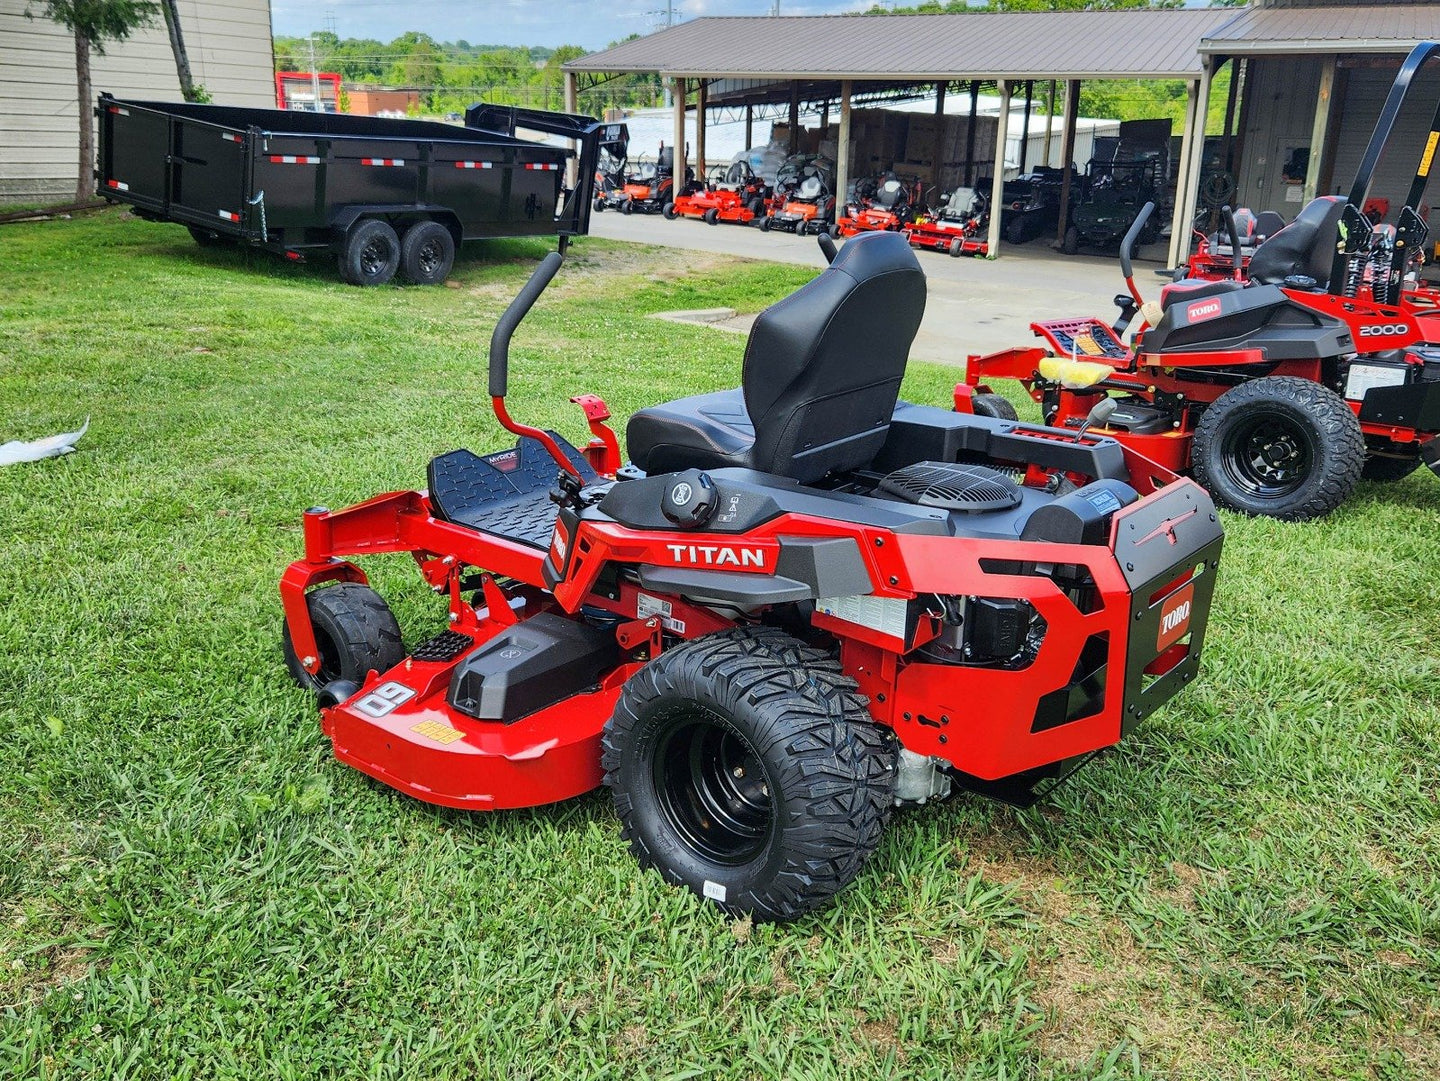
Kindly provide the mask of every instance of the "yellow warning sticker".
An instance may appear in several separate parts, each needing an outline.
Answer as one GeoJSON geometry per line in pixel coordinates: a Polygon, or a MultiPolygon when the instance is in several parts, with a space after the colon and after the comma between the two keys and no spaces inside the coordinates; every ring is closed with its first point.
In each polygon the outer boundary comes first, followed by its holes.
{"type": "Polygon", "coordinates": [[[1430,131],[1426,146],[1417,175],[1427,177],[1435,155],[1438,143],[1440,143],[1440,132],[1430,131]]]}
{"type": "Polygon", "coordinates": [[[1074,340],[1077,352],[1088,356],[1103,355],[1104,350],[1095,340],[1091,332],[1086,331],[1076,335],[1074,340]]]}
{"type": "Polygon", "coordinates": [[[448,745],[464,737],[464,732],[438,721],[430,720],[421,722],[413,726],[411,730],[429,739],[444,745],[448,745]]]}

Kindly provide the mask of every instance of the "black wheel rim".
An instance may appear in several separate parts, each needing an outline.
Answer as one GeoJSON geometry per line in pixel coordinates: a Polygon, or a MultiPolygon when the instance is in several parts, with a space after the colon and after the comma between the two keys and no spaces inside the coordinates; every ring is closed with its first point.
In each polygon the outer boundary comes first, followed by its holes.
{"type": "Polygon", "coordinates": [[[441,266],[443,259],[443,246],[438,238],[432,238],[421,245],[417,253],[417,259],[418,267],[424,276],[433,276],[441,266]]]}
{"type": "Polygon", "coordinates": [[[720,715],[699,707],[677,710],[660,738],[654,760],[654,782],[662,814],[686,849],[703,860],[734,867],[749,862],[765,849],[775,825],[776,809],[762,762],[750,743],[720,715]]]}
{"type": "Polygon", "coordinates": [[[1228,479],[1251,497],[1266,499],[1280,498],[1297,492],[1311,472],[1316,450],[1312,435],[1291,417],[1272,410],[1254,411],[1231,428],[1222,442],[1223,466],[1228,479]]]}
{"type": "Polygon", "coordinates": [[[334,640],[328,632],[312,621],[312,627],[317,647],[317,655],[320,665],[312,677],[317,687],[322,687],[342,676],[340,657],[334,640]]]}
{"type": "Polygon", "coordinates": [[[360,267],[364,277],[377,277],[387,266],[391,252],[390,246],[383,237],[376,237],[366,244],[360,254],[360,267]]]}

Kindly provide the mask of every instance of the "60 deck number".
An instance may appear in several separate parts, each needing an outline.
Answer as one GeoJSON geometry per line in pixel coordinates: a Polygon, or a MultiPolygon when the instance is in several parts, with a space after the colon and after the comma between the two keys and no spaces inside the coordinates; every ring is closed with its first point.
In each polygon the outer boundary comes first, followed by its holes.
{"type": "Polygon", "coordinates": [[[378,719],[388,715],[401,705],[415,697],[417,692],[413,689],[394,681],[390,681],[380,685],[355,703],[352,709],[372,719],[378,719]]]}

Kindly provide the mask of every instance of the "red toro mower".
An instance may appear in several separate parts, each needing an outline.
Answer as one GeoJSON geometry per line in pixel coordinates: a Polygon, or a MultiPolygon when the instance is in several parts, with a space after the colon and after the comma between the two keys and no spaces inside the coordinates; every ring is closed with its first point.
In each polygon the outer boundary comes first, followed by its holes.
{"type": "Polygon", "coordinates": [[[937,210],[921,217],[905,227],[905,235],[912,246],[946,252],[955,258],[963,255],[986,256],[989,252],[986,236],[989,221],[988,200],[978,190],[968,187],[960,187],[947,194],[943,203],[937,210]]]}
{"type": "Polygon", "coordinates": [[[995,377],[1018,378],[1042,406],[1047,423],[1078,427],[1111,394],[1116,404],[1103,430],[1171,469],[1191,469],[1219,503],[1237,511],[1295,520],[1324,516],[1344,501],[1361,476],[1381,482],[1403,478],[1425,463],[1440,471],[1440,311],[1425,290],[1404,291],[1412,257],[1423,250],[1427,229],[1417,210],[1440,137],[1438,108],[1416,176],[1395,228],[1376,230],[1362,212],[1370,180],[1417,68],[1440,47],[1428,42],[1413,51],[1400,70],[1367,148],[1350,196],[1317,198],[1291,223],[1257,247],[1242,275],[1239,246],[1232,254],[1237,280],[1187,280],[1164,287],[1159,305],[1144,305],[1132,279],[1131,250],[1154,206],[1147,203],[1122,243],[1121,262],[1129,292],[1116,297],[1122,316],[1112,327],[1093,317],[1031,324],[1049,346],[971,357],[965,383],[981,390],[995,377]],[[1131,347],[1122,336],[1138,310],[1145,320],[1131,347]]]}
{"type": "Polygon", "coordinates": [[[628,422],[626,467],[599,398],[578,396],[595,437],[584,449],[511,419],[506,408],[509,338],[563,261],[551,253],[497,324],[490,346],[489,390],[497,417],[519,443],[483,456],[459,449],[431,460],[425,490],[391,492],[338,512],[314,507],[304,517],[305,555],[283,574],[284,654],[295,678],[318,693],[323,727],[339,759],[426,802],[481,811],[542,805],[607,785],[635,856],[728,912],[785,920],[822,904],[859,874],[894,808],[942,797],[956,784],[1022,803],[1035,799],[1092,753],[1113,744],[1196,676],[1223,538],[1209,497],[1111,439],[896,402],[907,354],[925,305],[925,278],[902,236],[880,232],[855,238],[824,273],[756,318],[739,387],[640,410],[628,422]],[[447,607],[443,628],[405,649],[397,622],[352,557],[404,552],[447,607]]]}
{"type": "Polygon", "coordinates": [[[664,208],[664,216],[671,220],[681,216],[701,219],[708,224],[715,225],[721,222],[748,224],[766,215],[766,202],[772,192],[763,178],[754,173],[748,163],[743,160],[736,160],[715,180],[703,187],[680,196],[664,208]]]}
{"type": "Polygon", "coordinates": [[[892,172],[886,172],[859,182],[856,187],[857,202],[846,205],[844,214],[838,218],[830,230],[833,236],[848,237],[867,231],[899,231],[907,226],[921,206],[921,185],[918,177],[912,175],[900,176],[892,172]]]}
{"type": "Polygon", "coordinates": [[[1249,262],[1257,247],[1286,224],[1282,216],[1271,210],[1257,215],[1248,208],[1238,208],[1221,222],[1221,227],[1210,234],[1195,229],[1196,248],[1185,267],[1163,272],[1175,281],[1198,280],[1246,279],[1249,262]]]}
{"type": "Polygon", "coordinates": [[[776,192],[771,201],[771,212],[758,222],[760,230],[780,229],[794,232],[799,237],[811,232],[828,231],[835,213],[833,164],[812,155],[787,159],[777,176],[776,192]]]}

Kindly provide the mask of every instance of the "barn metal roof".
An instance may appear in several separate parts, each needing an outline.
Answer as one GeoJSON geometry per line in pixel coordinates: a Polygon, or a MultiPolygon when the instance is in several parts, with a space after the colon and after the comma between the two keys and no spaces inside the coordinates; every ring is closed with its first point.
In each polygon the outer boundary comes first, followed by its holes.
{"type": "Polygon", "coordinates": [[[1198,41],[1235,15],[1227,9],[1158,9],[855,16],[704,17],[570,61],[564,69],[579,73],[653,72],[668,77],[917,81],[1018,79],[1197,78],[1203,73],[1198,41]]]}
{"type": "Polygon", "coordinates": [[[1248,55],[1272,53],[1357,52],[1404,53],[1423,40],[1431,40],[1440,34],[1440,4],[1398,4],[1390,5],[1248,8],[1205,35],[1199,46],[1202,52],[1232,55],[1248,55]]]}

